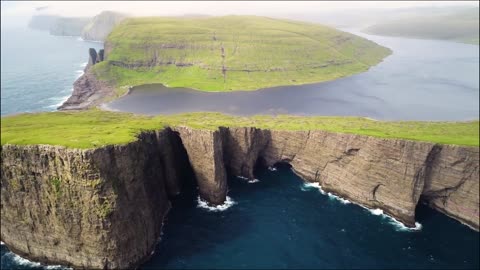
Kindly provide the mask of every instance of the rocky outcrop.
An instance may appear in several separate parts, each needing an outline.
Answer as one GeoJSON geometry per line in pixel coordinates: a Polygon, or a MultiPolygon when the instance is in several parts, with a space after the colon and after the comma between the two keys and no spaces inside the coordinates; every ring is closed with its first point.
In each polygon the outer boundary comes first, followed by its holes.
{"type": "Polygon", "coordinates": [[[171,130],[167,129],[159,132],[144,133],[138,141],[126,145],[105,147],[87,150],[68,149],[63,147],[40,145],[26,146],[2,145],[1,178],[1,238],[12,251],[33,260],[47,263],[68,265],[80,268],[108,269],[115,268],[133,268],[150,256],[160,236],[163,219],[170,207],[168,194],[181,186],[182,174],[188,166],[186,157],[181,157],[182,151],[173,150],[171,141],[175,136],[171,130]]]}
{"type": "Polygon", "coordinates": [[[92,18],[92,19],[84,28],[80,36],[85,40],[102,41],[106,40],[107,37],[114,27],[127,17],[125,14],[109,11],[104,11],[92,18]]]}
{"type": "Polygon", "coordinates": [[[350,134],[341,134],[323,131],[280,131],[251,128],[221,128],[214,130],[202,130],[185,127],[174,127],[152,132],[144,132],[137,141],[125,145],[101,147],[97,149],[81,150],[39,145],[27,146],[3,145],[1,167],[1,238],[11,250],[30,259],[56,264],[64,264],[82,268],[128,268],[136,266],[149,257],[160,234],[162,221],[170,206],[169,199],[182,191],[183,182],[194,175],[200,196],[211,204],[223,204],[228,191],[226,172],[253,179],[255,165],[273,166],[276,162],[289,162],[297,174],[307,181],[318,183],[326,190],[370,208],[379,208],[409,226],[414,226],[416,206],[421,198],[434,208],[475,229],[479,230],[479,148],[445,145],[423,142],[380,138],[350,134]]]}
{"type": "Polygon", "coordinates": [[[269,167],[278,162],[289,162],[297,174],[309,182],[317,182],[325,189],[355,202],[371,208],[379,208],[409,226],[414,226],[416,206],[422,196],[435,208],[477,230],[479,229],[479,147],[445,146],[431,143],[378,138],[351,134],[339,134],[322,131],[273,131],[250,128],[222,128],[225,165],[235,174],[253,178],[253,168],[259,160],[269,167]]]}
{"type": "Polygon", "coordinates": [[[95,49],[91,48],[89,50],[89,60],[83,75],[81,76],[74,82],[72,95],[57,109],[62,110],[79,110],[91,108],[100,105],[105,98],[115,96],[115,88],[110,84],[108,82],[99,80],[92,69],[92,66],[101,61],[103,61],[104,55],[103,49],[98,52],[98,55],[95,49]]]}

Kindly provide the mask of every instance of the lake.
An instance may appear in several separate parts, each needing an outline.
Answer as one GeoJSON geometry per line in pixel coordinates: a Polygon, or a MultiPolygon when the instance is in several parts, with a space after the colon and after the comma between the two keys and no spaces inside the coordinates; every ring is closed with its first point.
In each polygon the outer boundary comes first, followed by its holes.
{"type": "Polygon", "coordinates": [[[153,115],[158,114],[169,114],[200,111],[210,111],[238,115],[271,114],[318,115],[339,116],[362,116],[382,120],[440,120],[457,121],[479,119],[479,46],[445,41],[376,36],[350,31],[393,50],[393,54],[366,72],[332,81],[307,85],[275,87],[256,91],[224,92],[204,92],[183,88],[168,88],[161,85],[147,85],[134,87],[130,94],[108,104],[107,109],[153,115]]]}

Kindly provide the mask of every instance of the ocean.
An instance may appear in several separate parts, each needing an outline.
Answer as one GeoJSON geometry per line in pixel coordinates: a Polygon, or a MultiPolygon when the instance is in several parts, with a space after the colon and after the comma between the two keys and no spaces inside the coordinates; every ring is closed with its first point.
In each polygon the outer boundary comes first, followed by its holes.
{"type": "Polygon", "coordinates": [[[53,111],[65,101],[71,94],[73,90],[73,82],[82,75],[88,60],[88,48],[104,48],[102,43],[80,41],[80,37],[62,37],[50,35],[46,32],[22,28],[14,29],[2,29],[1,34],[1,116],[6,115],[27,112],[53,111]]]}
{"type": "MultiPolygon", "coordinates": [[[[235,176],[229,176],[229,200],[225,205],[215,208],[209,207],[199,199],[194,187],[176,198],[165,222],[162,238],[152,258],[140,267],[144,269],[241,268],[245,269],[258,268],[330,268],[341,269],[350,268],[379,269],[392,268],[415,269],[449,269],[454,268],[479,269],[479,233],[421,204],[417,208],[417,228],[409,229],[385,215],[378,209],[365,209],[348,201],[322,191],[321,187],[305,183],[287,166],[281,164],[274,168],[263,168],[256,171],[257,181],[248,181],[235,176]]],[[[54,37],[45,32],[26,30],[6,31],[2,29],[1,80],[1,115],[6,115],[24,112],[53,111],[71,92],[73,81],[80,75],[87,60],[87,51],[89,47],[101,48],[102,44],[82,41],[75,37],[54,37]]],[[[64,269],[60,266],[42,266],[13,254],[3,243],[1,249],[1,269],[64,269]]]]}

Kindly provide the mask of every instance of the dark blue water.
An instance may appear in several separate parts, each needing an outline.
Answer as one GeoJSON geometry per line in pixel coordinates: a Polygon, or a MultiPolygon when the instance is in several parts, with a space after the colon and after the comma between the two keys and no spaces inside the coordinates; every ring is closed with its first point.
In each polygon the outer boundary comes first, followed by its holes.
{"type": "Polygon", "coordinates": [[[260,170],[257,177],[260,181],[256,183],[249,183],[238,178],[230,178],[229,196],[236,203],[225,211],[215,212],[197,208],[198,204],[195,196],[186,196],[175,204],[165,223],[164,235],[154,257],[141,268],[148,269],[164,268],[168,269],[217,268],[237,268],[248,269],[268,268],[275,269],[298,268],[375,268],[379,269],[392,268],[421,268],[425,269],[442,268],[479,268],[479,234],[459,223],[424,206],[419,207],[417,220],[423,225],[421,231],[408,231],[385,216],[373,215],[370,211],[353,204],[345,204],[338,200],[320,193],[317,188],[309,187],[287,167],[283,166],[276,171],[260,170]]]}
{"type": "Polygon", "coordinates": [[[88,48],[103,48],[103,44],[99,43],[81,41],[78,37],[64,37],[52,36],[45,32],[23,28],[15,29],[1,29],[1,115],[24,112],[53,111],[69,97],[72,91],[73,83],[82,73],[88,59],[88,48]]]}
{"type": "Polygon", "coordinates": [[[442,120],[459,121],[479,119],[479,46],[436,40],[426,40],[368,35],[352,31],[392,50],[393,54],[384,59],[381,63],[360,74],[328,82],[297,86],[285,86],[245,92],[203,92],[182,88],[173,89],[160,86],[146,86],[136,87],[132,93],[108,104],[111,109],[151,115],[203,111],[212,111],[237,115],[276,114],[347,116],[361,116],[384,120],[442,120]]]}
{"type": "MultiPolygon", "coordinates": [[[[213,212],[198,207],[197,194],[187,193],[176,199],[174,206],[165,223],[163,238],[157,249],[154,257],[141,267],[146,269],[165,268],[384,268],[479,268],[479,234],[452,219],[424,207],[419,207],[417,220],[423,225],[421,231],[409,231],[385,216],[377,215],[356,205],[349,204],[320,193],[318,189],[306,185],[286,167],[274,172],[263,170],[258,172],[259,183],[249,183],[234,177],[230,178],[230,196],[234,203],[230,208],[220,212],[213,212]]],[[[1,114],[53,110],[71,93],[72,83],[80,73],[87,58],[87,49],[91,47],[100,48],[102,44],[82,42],[73,37],[53,37],[45,33],[28,30],[20,31],[9,31],[2,28],[1,83],[1,114]]],[[[411,98],[401,92],[378,101],[361,93],[365,89],[359,88],[354,92],[343,92],[357,95],[357,108],[371,104],[385,102],[392,105],[392,100],[398,99],[397,107],[393,106],[392,111],[402,108],[411,114],[417,113],[421,104],[426,112],[436,106],[439,111],[461,118],[478,112],[478,46],[476,58],[471,58],[470,49],[458,52],[458,59],[447,73],[443,67],[448,61],[443,58],[439,63],[435,82],[439,90],[424,80],[418,83],[417,92],[405,87],[411,98]],[[456,81],[440,79],[449,76],[453,69],[458,69],[456,81]],[[449,98],[451,104],[436,101],[449,98]],[[458,62],[473,67],[472,71],[458,62]],[[435,102],[427,103],[428,97],[433,98],[435,102]],[[404,107],[405,103],[415,103],[410,107],[404,107]]],[[[46,269],[40,265],[21,258],[1,245],[1,269],[46,269]]],[[[289,99],[299,110],[313,106],[310,102],[321,102],[321,98],[310,96],[313,101],[302,104],[296,99],[289,99]]],[[[281,95],[278,99],[270,99],[270,104],[281,103],[286,96],[281,95]]],[[[333,100],[327,104],[333,111],[340,103],[333,100]]],[[[358,76],[352,78],[353,86],[362,86],[358,76]]],[[[366,76],[366,80],[381,81],[383,77],[366,76]]],[[[415,77],[424,76],[416,70],[415,77]]],[[[382,88],[377,87],[375,91],[382,92],[382,88]]],[[[418,50],[425,50],[422,44],[418,50]]],[[[406,47],[410,51],[416,48],[406,47]]],[[[433,62],[432,57],[426,62],[433,62]]],[[[392,75],[387,72],[383,76],[392,75]]]]}
{"type": "MultiPolygon", "coordinates": [[[[236,177],[229,177],[229,196],[233,204],[224,211],[214,211],[199,207],[196,191],[192,189],[175,199],[172,210],[167,217],[162,238],[152,258],[140,268],[145,269],[214,269],[223,268],[250,269],[266,268],[275,269],[298,268],[351,268],[384,269],[388,268],[403,269],[479,269],[479,234],[456,221],[421,205],[417,209],[417,220],[422,226],[420,230],[409,230],[384,215],[377,215],[359,206],[321,194],[318,188],[307,185],[286,166],[279,166],[277,171],[261,170],[257,172],[258,183],[251,183],[236,177]]],[[[15,269],[40,267],[11,254],[2,245],[2,267],[15,269]]]]}

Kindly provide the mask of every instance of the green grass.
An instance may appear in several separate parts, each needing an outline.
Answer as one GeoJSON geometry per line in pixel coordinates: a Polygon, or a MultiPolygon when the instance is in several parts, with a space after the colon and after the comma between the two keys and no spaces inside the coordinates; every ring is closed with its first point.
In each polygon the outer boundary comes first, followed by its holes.
{"type": "Polygon", "coordinates": [[[253,16],[226,16],[201,18],[146,17],[126,19],[111,32],[106,41],[107,59],[102,63],[94,66],[94,71],[99,78],[110,82],[119,89],[140,84],[161,83],[171,87],[185,87],[207,91],[254,90],[267,87],[311,83],[335,79],[361,72],[378,63],[392,51],[363,38],[328,27],[315,24],[253,16]],[[225,51],[222,58],[222,46],[225,51]],[[221,72],[224,66],[227,72],[221,72]]]}
{"type": "Polygon", "coordinates": [[[22,114],[13,116],[3,117],[1,123],[1,144],[13,144],[24,145],[39,144],[60,145],[75,148],[92,148],[112,144],[124,144],[135,140],[137,135],[143,130],[158,130],[166,126],[187,126],[199,129],[216,129],[221,126],[228,127],[256,127],[265,129],[298,131],[305,130],[323,130],[342,133],[351,133],[386,138],[396,138],[458,145],[479,146],[479,121],[461,122],[421,122],[411,121],[389,122],[376,121],[357,117],[304,117],[283,115],[279,116],[264,116],[242,117],[233,116],[216,113],[195,113],[149,117],[125,113],[119,113],[94,110],[77,112],[56,112],[29,114],[22,114]]]}

